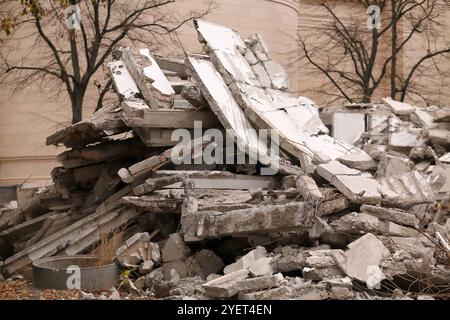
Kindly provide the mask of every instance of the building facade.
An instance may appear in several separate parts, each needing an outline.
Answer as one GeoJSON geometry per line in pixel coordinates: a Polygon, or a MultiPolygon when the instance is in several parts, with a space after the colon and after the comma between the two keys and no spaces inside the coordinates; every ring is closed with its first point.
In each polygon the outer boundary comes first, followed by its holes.
{"type": "MultiPolygon", "coordinates": [[[[70,123],[71,112],[66,93],[57,91],[53,88],[37,84],[28,87],[25,91],[14,94],[12,88],[1,88],[0,93],[0,185],[13,185],[28,182],[49,180],[50,171],[58,164],[54,157],[65,149],[45,145],[46,137],[70,123]]],[[[320,83],[323,79],[309,77],[298,66],[295,61],[299,53],[295,39],[299,29],[307,30],[319,25],[323,16],[314,10],[317,6],[316,0],[215,0],[217,6],[205,19],[229,26],[236,30],[244,37],[256,32],[261,33],[269,48],[271,57],[284,65],[290,77],[291,85],[290,89],[293,93],[302,94],[313,82],[320,83]]],[[[178,36],[184,49],[189,52],[201,52],[196,33],[191,23],[178,30],[178,36]]],[[[177,3],[170,10],[182,12],[206,7],[206,0],[185,0],[177,3]]],[[[90,107],[95,105],[96,89],[91,87],[85,102],[86,108],[84,116],[89,114],[90,107]]],[[[354,1],[337,1],[337,7],[342,13],[349,9],[348,4],[354,1]]],[[[23,44],[21,50],[26,50],[27,44],[23,44]]],[[[170,54],[181,54],[181,50],[170,54]]]]}

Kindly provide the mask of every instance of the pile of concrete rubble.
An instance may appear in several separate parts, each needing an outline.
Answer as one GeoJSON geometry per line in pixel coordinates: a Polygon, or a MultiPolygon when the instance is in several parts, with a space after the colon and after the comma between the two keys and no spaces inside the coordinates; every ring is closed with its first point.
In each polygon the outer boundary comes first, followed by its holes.
{"type": "Polygon", "coordinates": [[[131,289],[161,298],[316,299],[371,299],[432,296],[445,299],[450,293],[450,221],[447,177],[450,173],[450,109],[415,107],[386,98],[382,104],[354,105],[322,109],[322,122],[318,108],[311,100],[287,93],[288,79],[284,69],[269,57],[267,46],[257,33],[244,40],[232,29],[198,19],[195,24],[205,54],[188,55],[185,61],[154,56],[147,49],[119,48],[113,52],[109,67],[118,97],[118,101],[97,111],[88,119],[67,127],[47,138],[47,145],[64,145],[68,150],[57,156],[61,165],[52,171],[53,184],[40,188],[23,186],[17,190],[17,199],[0,210],[0,253],[3,274],[7,276],[25,272],[35,260],[54,255],[96,253],[102,240],[120,233],[123,240],[114,250],[114,260],[128,271],[128,284],[131,289]],[[278,152],[256,133],[261,129],[269,129],[280,144],[278,152]],[[232,153],[224,151],[219,136],[223,132],[234,141],[232,153]],[[172,140],[175,132],[193,134],[193,140],[180,142],[172,140]],[[201,156],[214,150],[216,163],[204,163],[201,156]],[[240,156],[246,162],[236,164],[240,156]]]}

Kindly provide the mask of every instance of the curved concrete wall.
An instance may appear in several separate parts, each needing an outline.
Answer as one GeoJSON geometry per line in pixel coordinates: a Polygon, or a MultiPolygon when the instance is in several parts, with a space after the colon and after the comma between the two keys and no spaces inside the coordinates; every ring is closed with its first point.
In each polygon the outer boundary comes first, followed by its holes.
{"type": "MultiPolygon", "coordinates": [[[[26,181],[41,181],[49,178],[50,170],[57,165],[54,156],[64,150],[59,148],[45,146],[45,138],[50,134],[70,123],[70,110],[67,104],[67,96],[65,92],[57,92],[54,88],[47,86],[40,88],[36,85],[11,97],[12,88],[1,88],[0,93],[0,185],[17,184],[26,181]]],[[[299,5],[298,0],[215,0],[217,7],[206,19],[232,27],[245,37],[252,33],[258,32],[262,34],[271,51],[271,57],[275,59],[287,67],[291,80],[291,90],[296,90],[297,78],[295,66],[290,66],[292,56],[285,53],[295,51],[295,41],[291,40],[296,36],[299,15],[298,10],[299,5]]],[[[201,50],[194,27],[190,23],[177,32],[184,48],[188,51],[197,52],[201,50]]],[[[183,14],[191,10],[205,8],[206,0],[185,0],[174,4],[168,11],[183,14]]],[[[88,104],[94,105],[95,97],[97,93],[95,89],[91,89],[88,98],[88,104]]],[[[84,115],[89,114],[85,110],[84,115]]]]}

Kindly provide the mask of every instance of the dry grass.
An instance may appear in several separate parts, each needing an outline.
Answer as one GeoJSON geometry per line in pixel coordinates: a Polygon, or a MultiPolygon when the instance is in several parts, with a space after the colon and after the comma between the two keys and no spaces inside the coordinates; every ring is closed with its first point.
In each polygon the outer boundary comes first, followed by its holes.
{"type": "Polygon", "coordinates": [[[124,240],[124,231],[118,230],[111,234],[102,234],[100,237],[100,241],[98,245],[92,250],[91,254],[97,256],[98,258],[94,264],[94,266],[101,266],[106,265],[112,263],[116,252],[119,247],[123,244],[124,240]]]}

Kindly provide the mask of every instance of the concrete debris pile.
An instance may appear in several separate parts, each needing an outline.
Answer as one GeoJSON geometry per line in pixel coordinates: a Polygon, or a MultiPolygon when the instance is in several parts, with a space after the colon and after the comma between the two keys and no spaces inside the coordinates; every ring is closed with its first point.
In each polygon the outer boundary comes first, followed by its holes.
{"type": "Polygon", "coordinates": [[[48,145],[63,145],[68,149],[57,157],[61,165],[52,171],[53,184],[37,188],[23,186],[17,190],[17,201],[0,210],[0,252],[2,271],[6,276],[24,272],[38,259],[54,255],[99,254],[105,251],[128,273],[121,274],[130,289],[160,298],[229,299],[389,299],[396,288],[407,297],[417,297],[424,294],[440,297],[450,294],[449,254],[450,218],[448,211],[449,200],[445,197],[448,156],[447,117],[443,109],[422,109],[387,99],[380,105],[342,107],[322,116],[332,122],[322,122],[318,108],[310,99],[288,94],[288,78],[283,68],[271,58],[263,40],[257,33],[244,40],[232,29],[198,19],[195,25],[205,53],[188,55],[185,60],[153,56],[148,49],[120,48],[113,52],[109,67],[118,97],[117,103],[102,108],[87,119],[61,130],[46,139],[48,145]],[[270,140],[258,134],[260,129],[270,129],[270,140]]]}

